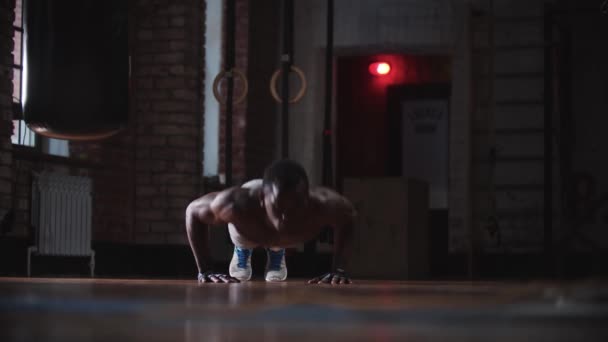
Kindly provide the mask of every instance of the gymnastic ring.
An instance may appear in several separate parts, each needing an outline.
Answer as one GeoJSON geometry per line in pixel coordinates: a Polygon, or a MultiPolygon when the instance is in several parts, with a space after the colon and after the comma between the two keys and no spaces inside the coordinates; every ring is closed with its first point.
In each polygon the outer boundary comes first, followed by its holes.
{"type": "Polygon", "coordinates": [[[220,92],[218,88],[220,81],[229,73],[227,72],[232,72],[236,77],[242,81],[244,89],[242,94],[234,100],[235,105],[241,103],[246,97],[248,93],[248,82],[245,76],[242,72],[235,68],[234,68],[229,71],[224,70],[219,73],[215,78],[213,82],[213,93],[215,98],[221,105],[225,105],[227,101],[222,101],[220,92]]]}
{"type": "MultiPolygon", "coordinates": [[[[301,87],[300,89],[294,98],[287,101],[292,104],[298,102],[302,99],[306,92],[307,88],[307,83],[305,75],[303,71],[299,68],[295,66],[291,66],[289,70],[295,72],[299,79],[300,79],[301,87]]],[[[281,69],[277,69],[273,74],[270,83],[270,91],[272,96],[277,103],[282,103],[282,101],[278,94],[276,89],[276,85],[278,77],[281,73],[281,69]]]]}

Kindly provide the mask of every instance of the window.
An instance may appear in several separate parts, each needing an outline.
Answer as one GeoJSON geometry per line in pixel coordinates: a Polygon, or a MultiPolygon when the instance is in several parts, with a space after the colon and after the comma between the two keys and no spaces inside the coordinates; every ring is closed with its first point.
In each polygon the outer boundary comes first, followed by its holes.
{"type": "Polygon", "coordinates": [[[11,139],[13,144],[29,146],[35,146],[36,142],[36,137],[35,133],[29,130],[22,119],[21,110],[22,97],[23,63],[23,37],[24,33],[23,26],[22,7],[23,3],[22,0],[16,0],[15,15],[13,26],[14,30],[13,67],[13,92],[12,96],[14,105],[13,133],[11,139]]]}
{"type": "Polygon", "coordinates": [[[13,132],[11,138],[12,144],[33,147],[41,146],[41,148],[44,153],[68,157],[69,153],[68,141],[41,137],[37,135],[29,129],[23,120],[22,111],[22,104],[26,97],[24,83],[27,79],[27,64],[26,51],[24,45],[24,37],[26,34],[23,23],[23,4],[25,0],[16,0],[15,15],[13,25],[14,30],[13,67],[13,92],[12,96],[13,100],[14,115],[13,120],[13,132]]]}

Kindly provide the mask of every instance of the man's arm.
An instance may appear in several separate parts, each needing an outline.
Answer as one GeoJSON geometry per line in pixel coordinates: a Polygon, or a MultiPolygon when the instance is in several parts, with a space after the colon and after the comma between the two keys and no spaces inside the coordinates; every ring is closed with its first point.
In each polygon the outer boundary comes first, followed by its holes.
{"type": "Polygon", "coordinates": [[[334,247],[332,269],[333,271],[344,272],[348,271],[349,262],[351,255],[353,242],[354,220],[350,217],[346,222],[334,228],[334,247]]]}
{"type": "Polygon", "coordinates": [[[186,231],[190,246],[194,256],[199,273],[206,267],[211,264],[211,259],[208,246],[208,225],[219,223],[211,209],[210,204],[217,195],[217,193],[210,193],[190,203],[186,210],[186,231]]]}
{"type": "Polygon", "coordinates": [[[347,273],[353,245],[354,224],[356,216],[356,212],[353,205],[345,198],[336,193],[330,192],[323,202],[329,220],[333,228],[334,242],[334,251],[333,255],[332,268],[330,272],[309,281],[309,283],[318,283],[347,284],[351,283],[347,273]]]}
{"type": "Polygon", "coordinates": [[[204,282],[208,280],[215,282],[234,282],[235,280],[228,276],[209,272],[213,264],[209,249],[209,237],[208,226],[228,223],[226,211],[231,209],[230,200],[231,189],[217,193],[210,193],[192,202],[186,209],[186,230],[190,246],[193,253],[199,274],[199,281],[204,282]]]}

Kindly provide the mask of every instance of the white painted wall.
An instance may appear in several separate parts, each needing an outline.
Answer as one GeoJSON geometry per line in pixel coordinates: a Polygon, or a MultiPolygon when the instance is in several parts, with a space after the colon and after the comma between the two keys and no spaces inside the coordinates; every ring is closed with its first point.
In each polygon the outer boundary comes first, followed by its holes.
{"type": "Polygon", "coordinates": [[[204,147],[203,176],[210,176],[217,175],[219,168],[219,124],[220,110],[219,105],[213,95],[213,91],[212,87],[215,76],[220,72],[221,65],[222,29],[222,7],[223,1],[219,0],[208,0],[206,10],[205,43],[205,62],[204,117],[204,147]]]}

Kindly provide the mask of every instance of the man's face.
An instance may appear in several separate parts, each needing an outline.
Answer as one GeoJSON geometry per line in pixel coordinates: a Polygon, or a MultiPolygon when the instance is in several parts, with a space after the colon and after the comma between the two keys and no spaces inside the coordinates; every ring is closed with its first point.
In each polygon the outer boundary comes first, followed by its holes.
{"type": "Polygon", "coordinates": [[[305,187],[285,192],[280,190],[275,184],[265,187],[264,192],[264,199],[263,199],[266,212],[271,221],[281,223],[297,217],[303,212],[308,203],[308,194],[305,187]]]}

